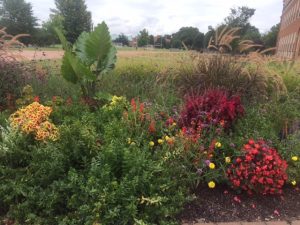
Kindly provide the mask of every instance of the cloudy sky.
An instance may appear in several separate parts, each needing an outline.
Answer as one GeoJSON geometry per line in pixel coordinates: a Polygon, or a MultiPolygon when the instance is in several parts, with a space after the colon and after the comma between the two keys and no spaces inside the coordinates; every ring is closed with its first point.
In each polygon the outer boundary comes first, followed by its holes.
{"type": "MultiPolygon", "coordinates": [[[[94,25],[104,20],[108,25],[112,34],[124,33],[131,36],[137,34],[139,30],[146,28],[152,34],[170,34],[178,31],[180,27],[187,26],[191,26],[198,27],[201,32],[206,32],[209,25],[215,26],[222,22],[225,17],[229,14],[231,8],[237,6],[248,6],[256,9],[256,13],[251,20],[252,24],[259,28],[261,32],[265,32],[272,26],[279,22],[282,9],[282,0],[86,0],[87,5],[92,14],[94,25]]],[[[55,8],[54,4],[54,0],[27,0],[32,3],[35,15],[42,21],[47,20],[50,12],[49,8],[55,8]]]]}

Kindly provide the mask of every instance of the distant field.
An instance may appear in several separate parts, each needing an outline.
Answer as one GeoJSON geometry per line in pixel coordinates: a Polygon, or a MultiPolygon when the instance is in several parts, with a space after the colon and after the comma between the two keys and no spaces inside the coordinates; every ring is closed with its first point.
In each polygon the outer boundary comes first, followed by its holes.
{"type": "MultiPolygon", "coordinates": [[[[182,57],[184,57],[185,51],[156,50],[148,50],[140,49],[136,50],[130,49],[131,50],[121,48],[123,49],[118,49],[118,58],[119,58],[118,62],[121,63],[125,62],[128,63],[140,63],[142,64],[146,62],[148,63],[151,62],[159,64],[165,64],[169,62],[173,64],[177,62],[182,57]]],[[[61,59],[64,53],[62,50],[57,50],[51,49],[53,50],[43,49],[25,49],[20,51],[14,51],[13,53],[18,56],[22,60],[48,60],[54,59],[58,60],[61,59]]]]}

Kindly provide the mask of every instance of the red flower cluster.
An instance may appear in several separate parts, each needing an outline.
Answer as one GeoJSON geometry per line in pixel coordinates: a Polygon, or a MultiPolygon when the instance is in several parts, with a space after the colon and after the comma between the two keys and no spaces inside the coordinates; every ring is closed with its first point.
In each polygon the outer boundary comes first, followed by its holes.
{"type": "Polygon", "coordinates": [[[241,103],[240,96],[235,96],[229,97],[228,93],[224,91],[220,90],[210,90],[200,96],[189,96],[186,100],[185,105],[180,115],[179,124],[183,127],[191,127],[195,129],[199,127],[203,128],[204,127],[212,125],[219,125],[225,128],[230,127],[233,121],[244,114],[244,109],[241,103]]]}
{"type": "Polygon", "coordinates": [[[250,194],[253,192],[264,194],[282,194],[282,188],[287,179],[287,163],[283,160],[275,149],[269,147],[263,140],[256,142],[250,139],[248,143],[244,145],[243,150],[246,154],[240,158],[239,156],[227,171],[227,176],[229,180],[234,188],[240,188],[246,191],[250,194]]]}

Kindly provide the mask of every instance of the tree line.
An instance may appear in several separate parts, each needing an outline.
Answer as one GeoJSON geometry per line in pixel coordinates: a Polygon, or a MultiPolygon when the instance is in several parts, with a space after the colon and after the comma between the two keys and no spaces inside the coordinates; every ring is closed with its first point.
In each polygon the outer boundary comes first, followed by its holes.
{"type": "MultiPolygon", "coordinates": [[[[87,8],[85,0],[55,0],[56,9],[51,9],[51,13],[48,20],[39,25],[38,20],[33,14],[32,5],[24,0],[0,0],[0,27],[6,27],[8,33],[14,35],[23,33],[30,34],[31,38],[23,38],[24,44],[32,44],[40,46],[47,46],[59,43],[59,41],[54,30],[54,26],[60,28],[64,33],[67,39],[70,43],[74,43],[82,32],[90,32],[93,28],[91,12],[87,8]]],[[[165,34],[156,36],[152,35],[145,29],[141,30],[138,34],[134,44],[137,47],[142,47],[150,45],[160,48],[183,48],[183,45],[189,49],[200,50],[205,49],[209,42],[210,38],[216,34],[217,28],[228,27],[240,27],[239,35],[241,40],[252,40],[254,43],[262,45],[267,48],[276,46],[277,37],[280,26],[279,24],[273,26],[268,32],[261,34],[258,29],[250,23],[250,19],[255,13],[255,9],[243,6],[243,7],[232,8],[228,16],[217,27],[209,26],[206,33],[201,32],[197,27],[182,27],[176,33],[170,34],[165,34]]],[[[113,42],[118,43],[129,47],[130,43],[129,37],[124,34],[120,34],[113,42]]],[[[237,41],[233,46],[234,47],[238,45],[237,41]]]]}

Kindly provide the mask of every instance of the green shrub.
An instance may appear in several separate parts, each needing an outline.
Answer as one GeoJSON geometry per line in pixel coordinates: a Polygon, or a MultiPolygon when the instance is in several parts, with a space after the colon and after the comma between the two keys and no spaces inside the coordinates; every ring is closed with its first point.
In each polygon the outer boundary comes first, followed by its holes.
{"type": "Polygon", "coordinates": [[[167,109],[172,107],[180,102],[180,97],[178,92],[175,86],[171,81],[163,81],[160,77],[161,75],[158,68],[153,64],[145,64],[147,63],[139,65],[134,64],[132,65],[128,64],[118,68],[118,67],[113,71],[111,73],[101,77],[99,84],[99,89],[109,93],[125,96],[129,99],[134,98],[138,96],[141,100],[155,103],[167,109]]]}
{"type": "Polygon", "coordinates": [[[54,96],[59,96],[65,98],[71,97],[75,99],[79,98],[80,87],[71,83],[66,81],[61,75],[59,69],[60,64],[61,66],[61,61],[47,60],[39,61],[28,62],[27,66],[31,68],[31,76],[27,79],[26,84],[30,85],[33,88],[35,95],[39,96],[41,99],[46,101],[50,99],[54,96]]]}
{"type": "Polygon", "coordinates": [[[21,92],[23,87],[25,84],[26,79],[29,75],[29,72],[28,72],[26,67],[21,63],[14,60],[8,60],[0,56],[0,111],[5,109],[8,107],[12,107],[14,106],[14,102],[16,98],[20,97],[21,92]]]}
{"type": "Polygon", "coordinates": [[[60,129],[60,141],[52,142],[39,142],[12,130],[6,129],[1,132],[0,149],[0,174],[2,181],[0,188],[0,201],[2,208],[1,214],[20,224],[91,224],[95,223],[108,224],[173,224],[177,221],[173,218],[182,208],[188,197],[188,189],[189,175],[179,160],[165,160],[164,157],[170,149],[167,144],[163,147],[157,146],[156,150],[150,147],[147,141],[133,145],[128,143],[128,137],[140,141],[145,134],[132,132],[132,125],[122,118],[125,105],[121,104],[113,109],[103,108],[91,113],[86,107],[78,105],[55,107],[52,120],[60,129]]]}
{"type": "Polygon", "coordinates": [[[280,148],[280,152],[283,157],[288,163],[288,168],[287,173],[288,171],[289,181],[291,182],[295,181],[299,183],[300,181],[300,132],[299,130],[293,134],[290,134],[286,139],[281,142],[280,148]]]}

